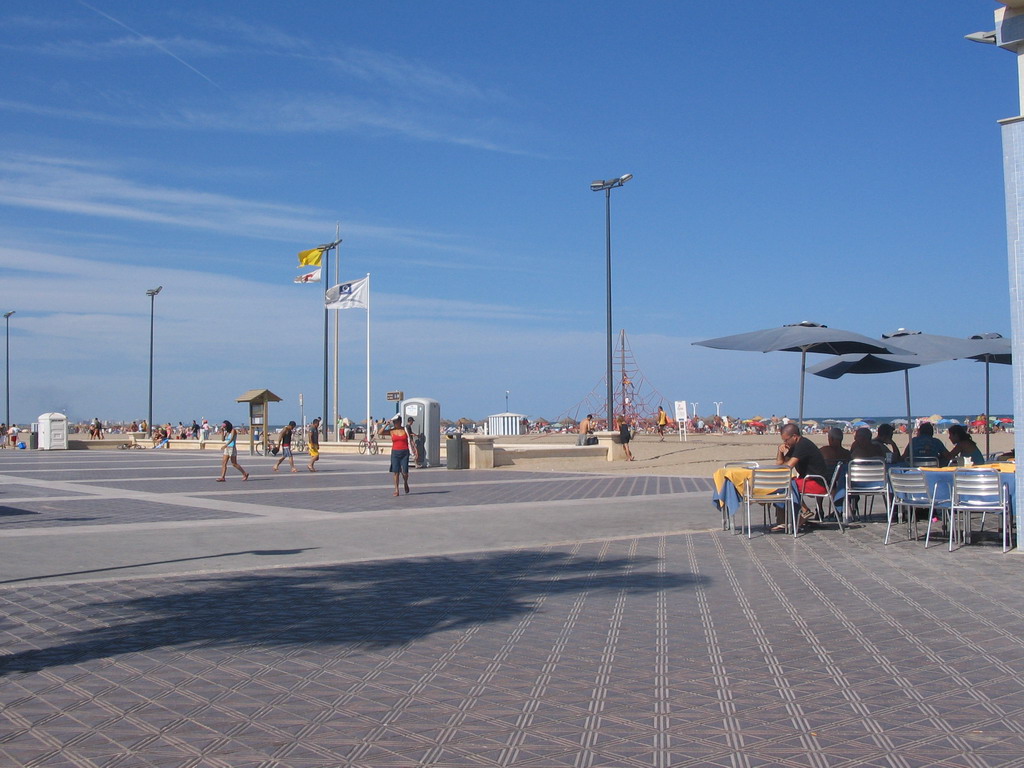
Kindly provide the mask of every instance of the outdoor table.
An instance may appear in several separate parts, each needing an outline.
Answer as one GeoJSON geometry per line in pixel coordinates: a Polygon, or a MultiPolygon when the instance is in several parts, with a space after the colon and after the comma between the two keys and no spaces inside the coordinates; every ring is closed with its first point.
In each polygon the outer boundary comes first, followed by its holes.
{"type": "Polygon", "coordinates": [[[928,484],[930,492],[938,490],[938,497],[948,499],[952,497],[953,473],[958,470],[983,469],[993,469],[999,472],[1001,481],[1008,494],[1012,514],[1015,489],[1015,462],[1002,462],[968,467],[920,468],[928,484]]]}
{"type": "MultiPolygon", "coordinates": [[[[721,511],[725,509],[731,519],[742,504],[744,490],[753,473],[753,468],[740,466],[731,466],[717,469],[713,476],[715,487],[712,499],[716,510],[721,511]]],[[[799,492],[794,480],[793,487],[796,507],[799,511],[799,492]]],[[[782,468],[772,465],[766,468],[782,468]]]]}

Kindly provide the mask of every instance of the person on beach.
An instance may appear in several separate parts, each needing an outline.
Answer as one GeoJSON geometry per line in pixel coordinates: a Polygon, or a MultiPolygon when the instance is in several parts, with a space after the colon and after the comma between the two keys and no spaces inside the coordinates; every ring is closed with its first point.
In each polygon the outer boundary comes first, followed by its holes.
{"type": "Polygon", "coordinates": [[[629,445],[632,436],[628,421],[622,414],[616,417],[620,438],[627,461],[634,461],[635,459],[632,454],[629,445]]]}
{"type": "Polygon", "coordinates": [[[901,451],[893,439],[894,429],[892,425],[887,423],[883,423],[878,426],[876,436],[873,442],[881,446],[883,453],[883,459],[886,464],[891,464],[900,460],[901,456],[901,451]]]}
{"type": "Polygon", "coordinates": [[[950,465],[954,465],[958,457],[963,457],[964,466],[985,464],[985,457],[964,427],[960,425],[952,425],[948,431],[948,436],[952,444],[947,456],[950,465]]]}
{"type": "Polygon", "coordinates": [[[225,482],[227,468],[229,463],[239,471],[243,476],[243,481],[248,480],[249,475],[237,461],[237,433],[230,421],[226,420],[223,423],[223,450],[221,474],[216,482],[225,482]]]}
{"type": "Polygon", "coordinates": [[[871,434],[871,430],[867,427],[860,427],[855,431],[850,451],[853,459],[884,459],[886,451],[885,447],[873,441],[871,434]]]}
{"type": "Polygon", "coordinates": [[[298,472],[294,462],[291,446],[293,430],[296,428],[296,422],[290,421],[286,427],[281,431],[279,444],[280,446],[280,455],[277,461],[273,467],[273,471],[277,472],[282,462],[286,459],[289,461],[292,473],[298,472]]]}
{"type": "MultiPolygon", "coordinates": [[[[782,439],[776,458],[776,465],[793,467],[797,475],[795,482],[800,491],[816,494],[823,494],[828,491],[820,482],[808,475],[825,477],[827,472],[825,460],[819,448],[808,438],[802,436],[800,428],[794,423],[787,423],[781,427],[779,434],[782,439]]],[[[796,523],[797,528],[812,525],[810,519],[814,514],[803,504],[796,523]]],[[[785,507],[778,507],[776,514],[776,525],[771,528],[771,532],[785,532],[785,507]]]]}
{"type": "Polygon", "coordinates": [[[915,465],[924,460],[935,460],[937,466],[942,466],[944,462],[948,460],[948,453],[943,443],[939,439],[934,437],[934,426],[931,422],[923,421],[918,427],[916,436],[912,438],[905,457],[909,459],[912,455],[915,465]]]}
{"type": "Polygon", "coordinates": [[[319,449],[319,430],[321,419],[318,417],[312,421],[309,428],[308,443],[308,448],[310,456],[310,460],[307,469],[311,472],[316,472],[314,465],[319,459],[320,452],[319,449]]]}
{"type": "Polygon", "coordinates": [[[660,437],[660,441],[664,442],[665,436],[665,431],[668,421],[667,415],[662,406],[659,405],[657,413],[657,430],[660,437]]]}
{"type": "Polygon", "coordinates": [[[580,422],[578,429],[577,446],[584,446],[589,444],[589,440],[595,429],[595,424],[593,414],[587,414],[583,421],[580,422]]]}
{"type": "Polygon", "coordinates": [[[394,496],[399,496],[399,474],[403,478],[405,494],[409,494],[410,490],[408,481],[410,453],[410,434],[403,428],[401,415],[395,415],[392,421],[393,425],[390,434],[392,446],[390,461],[390,471],[393,475],[394,481],[394,496]]]}
{"type": "Polygon", "coordinates": [[[828,444],[820,448],[821,453],[825,461],[827,471],[824,477],[828,480],[832,479],[836,466],[840,463],[844,463],[848,464],[852,457],[851,452],[842,446],[844,435],[843,430],[837,427],[833,427],[828,430],[827,437],[828,444]]]}
{"type": "Polygon", "coordinates": [[[425,445],[426,439],[425,433],[421,430],[417,432],[414,426],[414,421],[413,417],[409,417],[407,421],[407,430],[410,436],[411,460],[416,468],[427,468],[426,451],[425,445]]]}

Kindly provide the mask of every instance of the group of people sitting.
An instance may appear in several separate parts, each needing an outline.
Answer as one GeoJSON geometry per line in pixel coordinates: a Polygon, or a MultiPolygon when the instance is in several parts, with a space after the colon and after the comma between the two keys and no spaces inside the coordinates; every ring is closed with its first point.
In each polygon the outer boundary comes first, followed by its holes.
{"type": "MultiPolygon", "coordinates": [[[[878,459],[890,464],[909,462],[912,456],[914,464],[934,461],[939,466],[955,464],[960,460],[975,465],[985,464],[985,457],[964,427],[953,425],[948,432],[951,444],[948,449],[943,442],[934,436],[934,426],[929,422],[922,422],[906,450],[902,451],[893,439],[894,429],[890,424],[880,424],[874,437],[868,427],[857,428],[850,449],[843,448],[844,431],[837,428],[830,429],[827,436],[828,444],[820,448],[803,434],[795,423],[784,424],[779,433],[782,440],[775,459],[778,465],[792,467],[798,476],[795,482],[802,493],[824,494],[828,491],[817,478],[831,479],[837,465],[856,459],[878,459]]],[[[797,521],[798,528],[812,524],[813,513],[804,505],[797,521]]],[[[773,532],[785,531],[784,509],[780,509],[773,532]]]]}

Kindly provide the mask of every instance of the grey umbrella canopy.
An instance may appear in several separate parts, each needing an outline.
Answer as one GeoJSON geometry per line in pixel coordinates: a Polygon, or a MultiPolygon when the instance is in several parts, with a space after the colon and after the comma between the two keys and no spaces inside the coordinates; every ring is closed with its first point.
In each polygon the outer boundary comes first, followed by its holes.
{"type": "MultiPolygon", "coordinates": [[[[972,335],[970,339],[985,348],[976,354],[969,355],[970,358],[985,363],[985,418],[990,420],[990,364],[995,363],[1008,365],[1012,364],[1011,342],[998,333],[988,333],[972,335]]],[[[990,452],[990,421],[986,425],[986,458],[990,452]]]]}
{"type": "MultiPolygon", "coordinates": [[[[837,379],[847,374],[874,374],[904,371],[904,378],[908,431],[912,431],[912,420],[910,398],[909,369],[940,361],[915,355],[891,355],[858,354],[854,355],[843,355],[812,366],[806,370],[811,374],[831,379],[837,379]]],[[[913,466],[913,453],[908,450],[909,460],[913,466]]]]}
{"type": "Polygon", "coordinates": [[[719,349],[762,352],[789,351],[801,353],[801,366],[799,408],[799,423],[803,423],[803,414],[806,355],[810,352],[833,355],[842,355],[852,353],[874,353],[907,354],[906,349],[853,332],[833,328],[807,321],[800,323],[696,342],[693,344],[719,349]]]}
{"type": "MultiPolygon", "coordinates": [[[[1012,364],[1010,340],[1004,338],[998,333],[977,334],[967,339],[909,331],[901,328],[889,335],[882,335],[886,339],[894,339],[897,344],[920,356],[937,358],[938,360],[961,359],[973,359],[986,363],[985,400],[985,417],[990,415],[989,396],[989,365],[993,363],[1012,364]]],[[[990,441],[988,427],[986,424],[986,457],[990,452],[990,441]]]]}
{"type": "MultiPolygon", "coordinates": [[[[883,340],[893,340],[901,347],[915,354],[910,356],[898,355],[846,355],[809,368],[808,373],[834,379],[849,373],[860,374],[882,373],[900,370],[904,370],[905,392],[908,424],[911,420],[909,376],[907,372],[910,368],[956,359],[967,358],[986,362],[986,418],[989,414],[989,387],[988,364],[993,362],[1007,364],[1011,362],[1010,341],[995,333],[975,335],[969,339],[933,334],[901,328],[889,334],[883,334],[883,340]]],[[[989,440],[986,432],[986,454],[989,454],[989,440]]]]}

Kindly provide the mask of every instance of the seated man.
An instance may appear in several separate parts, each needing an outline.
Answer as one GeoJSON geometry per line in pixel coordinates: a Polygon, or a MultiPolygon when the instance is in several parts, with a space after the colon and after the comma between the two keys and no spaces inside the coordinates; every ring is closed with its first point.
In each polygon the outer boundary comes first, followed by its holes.
{"type": "Polygon", "coordinates": [[[899,461],[902,455],[901,451],[893,439],[894,432],[894,428],[891,424],[883,423],[878,426],[876,436],[873,442],[882,447],[883,454],[882,457],[887,464],[892,464],[899,461]]]}
{"type": "Polygon", "coordinates": [[[825,462],[827,471],[825,478],[829,481],[834,473],[836,466],[840,463],[847,463],[851,460],[852,456],[850,451],[842,446],[844,435],[843,430],[837,427],[830,428],[827,434],[828,444],[820,449],[825,462]]]}
{"type": "Polygon", "coordinates": [[[860,427],[855,431],[853,441],[851,447],[851,454],[853,459],[879,459],[884,460],[886,449],[878,443],[874,442],[871,435],[871,430],[866,427],[860,427]]]}
{"type": "MultiPolygon", "coordinates": [[[[794,468],[798,476],[796,483],[799,490],[811,493],[824,494],[828,490],[816,479],[808,478],[808,474],[824,477],[827,470],[825,461],[819,448],[809,439],[802,436],[799,427],[794,423],[787,423],[779,430],[782,441],[777,453],[776,464],[794,468]]],[[[803,502],[796,525],[798,530],[803,525],[810,525],[812,514],[803,502]]],[[[785,532],[785,509],[777,509],[776,525],[770,530],[774,532],[785,532]]]]}
{"type": "Polygon", "coordinates": [[[912,438],[906,455],[907,459],[912,456],[916,465],[922,459],[936,460],[939,466],[943,465],[948,458],[948,454],[942,441],[934,437],[934,427],[932,423],[925,421],[919,425],[916,436],[912,438]]]}

